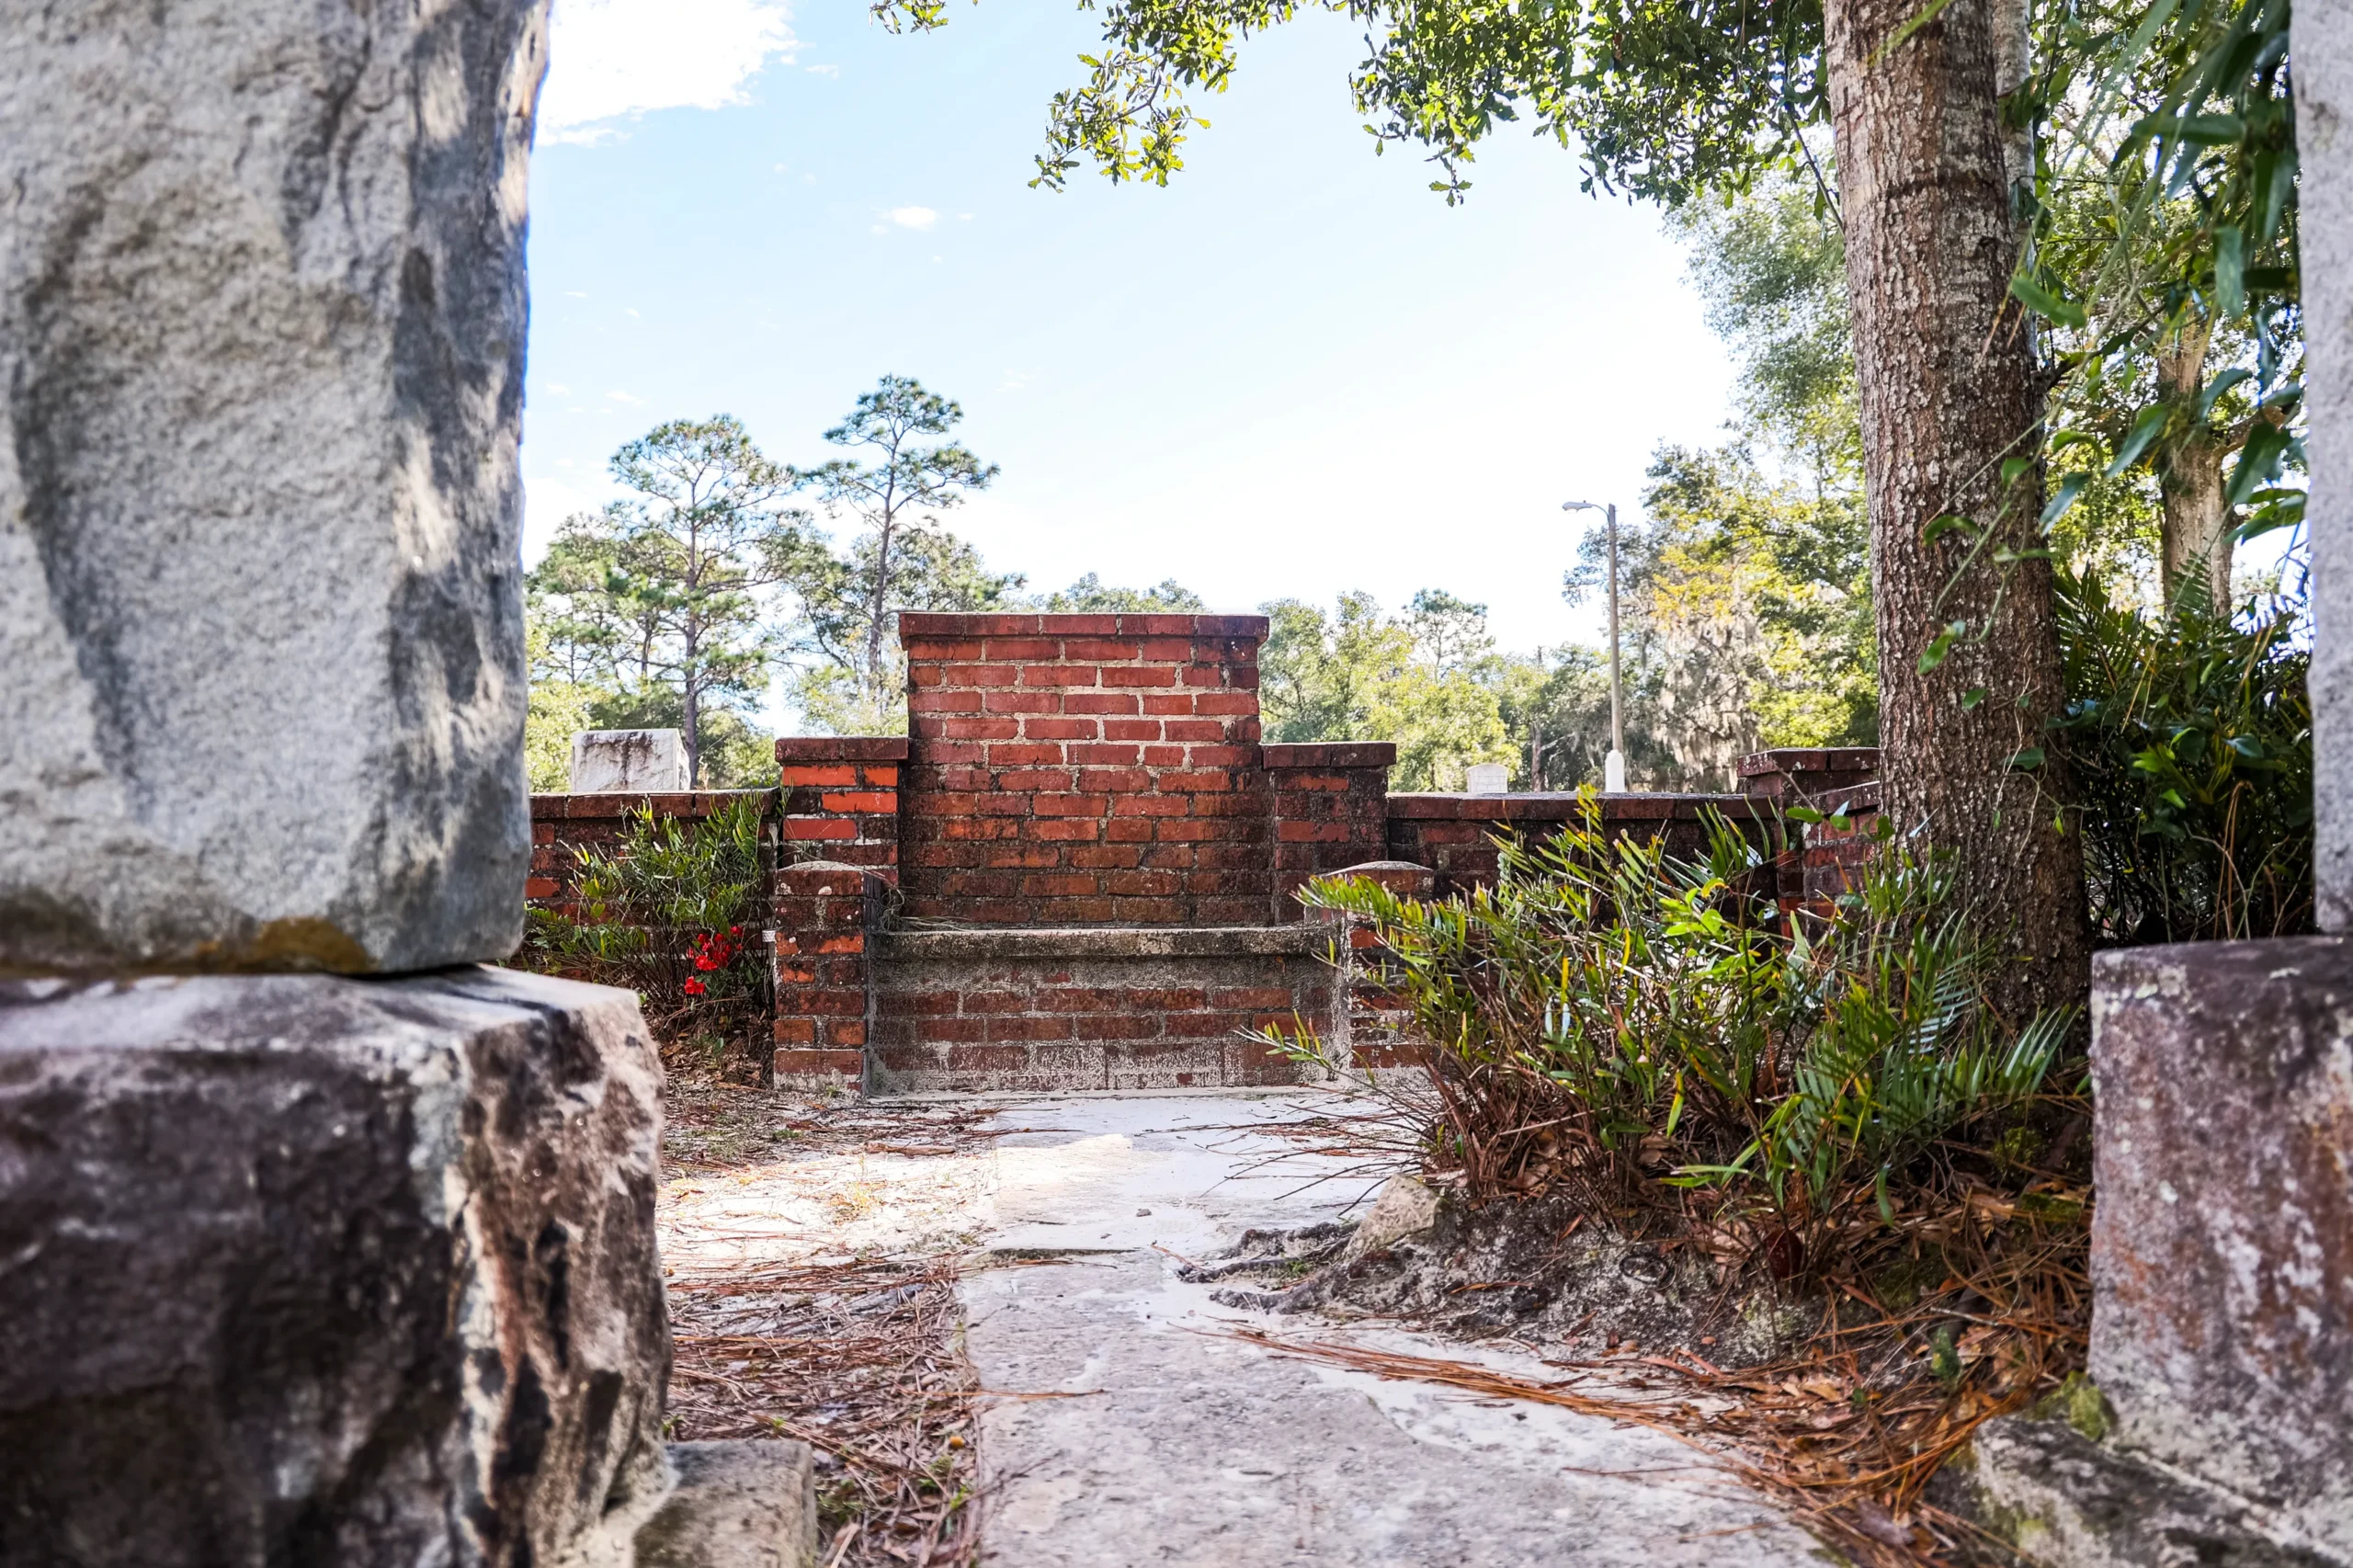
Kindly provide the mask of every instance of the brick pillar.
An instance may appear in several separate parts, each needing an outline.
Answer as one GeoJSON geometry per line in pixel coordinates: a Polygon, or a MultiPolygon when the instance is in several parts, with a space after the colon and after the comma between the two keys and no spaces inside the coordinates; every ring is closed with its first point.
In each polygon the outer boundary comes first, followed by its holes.
{"type": "Polygon", "coordinates": [[[909,755],[909,740],[899,736],[783,737],[776,742],[781,790],[779,861],[788,863],[821,857],[834,863],[869,868],[895,887],[899,880],[901,768],[909,755]]]}
{"type": "MultiPolygon", "coordinates": [[[[1364,1069],[1389,1068],[1416,1063],[1420,1056],[1405,1037],[1411,1011],[1391,989],[1383,951],[1372,928],[1360,919],[1332,909],[1306,910],[1308,919],[1333,928],[1337,994],[1330,1010],[1326,1059],[1336,1067],[1364,1069]]],[[[1429,867],[1393,858],[1324,870],[1315,880],[1361,879],[1377,883],[1400,898],[1428,901],[1437,897],[1438,874],[1429,867]]]]}
{"type": "Polygon", "coordinates": [[[1395,761],[1396,748],[1392,743],[1269,744],[1260,749],[1273,790],[1275,919],[1283,923],[1302,917],[1295,890],[1319,873],[1381,861],[1388,853],[1387,773],[1395,761]]]}
{"type": "Polygon", "coordinates": [[[1775,800],[1785,805],[1814,805],[1816,796],[1876,780],[1880,766],[1879,747],[1779,748],[1746,756],[1736,766],[1741,793],[1775,800]]]}
{"type": "Polygon", "coordinates": [[[1777,903],[1786,922],[1802,911],[1826,915],[1838,896],[1861,884],[1874,845],[1880,754],[1878,747],[1833,748],[1780,748],[1745,756],[1736,767],[1744,794],[1771,801],[1779,810],[1800,805],[1830,817],[1843,810],[1846,821],[1790,825],[1799,829],[1779,846],[1775,868],[1777,903]]]}
{"type": "Polygon", "coordinates": [[[871,1011],[871,950],[887,895],[883,876],[873,868],[821,860],[780,866],[774,882],[775,1078],[777,1086],[789,1088],[863,1087],[871,1011]]]}

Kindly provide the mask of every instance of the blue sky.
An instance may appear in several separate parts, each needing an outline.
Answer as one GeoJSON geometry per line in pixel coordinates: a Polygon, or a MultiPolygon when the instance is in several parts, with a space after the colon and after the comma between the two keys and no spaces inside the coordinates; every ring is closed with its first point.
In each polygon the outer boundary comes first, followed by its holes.
{"type": "Polygon", "coordinates": [[[1654,211],[1581,194],[1569,153],[1516,132],[1481,155],[1468,205],[1449,210],[1413,155],[1376,157],[1346,92],[1362,42],[1345,23],[1320,15],[1251,43],[1233,90],[1199,105],[1214,125],[1188,143],[1186,170],[1165,189],[1078,176],[1065,195],[1027,189],[1049,95],[1076,79],[1092,20],[1063,0],[982,0],[932,37],[893,37],[870,25],[862,0],[787,7],[764,0],[559,0],[531,199],[532,324],[525,451],[530,555],[566,513],[603,499],[611,449],[663,417],[734,413],[773,457],[808,462],[830,454],[818,437],[883,372],[912,375],[964,404],[963,439],[1004,471],[995,490],[948,519],[996,566],[1057,587],[1089,571],[1125,585],[1175,576],[1222,609],[1365,588],[1392,605],[1429,585],[1485,602],[1506,647],[1594,639],[1597,615],[1563,605],[1557,587],[1585,519],[1558,510],[1568,497],[1615,499],[1630,511],[1654,445],[1720,440],[1732,371],[1654,211]]]}

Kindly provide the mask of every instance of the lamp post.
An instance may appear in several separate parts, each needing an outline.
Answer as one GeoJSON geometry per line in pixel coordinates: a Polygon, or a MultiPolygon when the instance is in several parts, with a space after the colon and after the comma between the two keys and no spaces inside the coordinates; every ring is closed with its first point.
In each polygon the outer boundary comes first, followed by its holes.
{"type": "Polygon", "coordinates": [[[1626,792],[1620,642],[1619,570],[1618,534],[1615,505],[1578,501],[1563,502],[1563,511],[1597,510],[1605,512],[1607,529],[1611,733],[1613,743],[1605,761],[1605,792],[1619,793],[1626,792]]]}

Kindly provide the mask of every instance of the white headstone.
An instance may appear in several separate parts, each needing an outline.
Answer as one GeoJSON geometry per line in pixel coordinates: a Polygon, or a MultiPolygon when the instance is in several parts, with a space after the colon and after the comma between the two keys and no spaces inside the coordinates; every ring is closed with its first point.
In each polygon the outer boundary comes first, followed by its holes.
{"type": "Polygon", "coordinates": [[[416,970],[509,955],[520,940],[529,831],[520,740],[526,704],[517,464],[526,317],[524,199],[534,98],[546,59],[542,4],[378,6],[205,0],[55,6],[0,2],[0,967],[64,971],[313,967],[352,971],[416,970]]]}
{"type": "Polygon", "coordinates": [[[1508,792],[1508,769],[1505,765],[1494,763],[1471,764],[1466,769],[1466,791],[1475,795],[1495,795],[1508,792]]]}
{"type": "Polygon", "coordinates": [[[690,788],[682,732],[675,729],[598,731],[574,734],[569,785],[574,793],[624,792],[677,792],[690,788]]]}

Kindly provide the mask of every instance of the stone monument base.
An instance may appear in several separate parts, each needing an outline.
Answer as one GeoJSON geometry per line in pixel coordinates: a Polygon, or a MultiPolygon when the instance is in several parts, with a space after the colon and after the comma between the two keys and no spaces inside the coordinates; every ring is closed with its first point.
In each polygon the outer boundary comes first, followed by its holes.
{"type": "Polygon", "coordinates": [[[2261,1511],[2245,1501],[2094,1439],[2059,1417],[2011,1416],[1986,1423],[1955,1470],[1969,1509],[1980,1524],[2040,1568],[2343,1568],[2342,1562],[2267,1535],[2261,1511]]]}
{"type": "Polygon", "coordinates": [[[1991,1424],[1976,1443],[1976,1490],[1995,1527],[2006,1526],[2027,1557],[2047,1568],[2113,1564],[2353,1565],[2353,944],[2337,936],[2154,947],[2101,953],[2094,966],[2095,1200],[2089,1264],[2094,1293],[2088,1379],[2070,1386],[2070,1423],[2012,1421],[1991,1424]]]}
{"type": "Polygon", "coordinates": [[[654,1231],[661,1067],[631,994],[494,969],[466,968],[386,981],[300,975],[0,983],[0,1560],[148,1568],[275,1562],[563,1564],[620,1551],[671,1488],[659,1438],[670,1344],[654,1231]]]}

